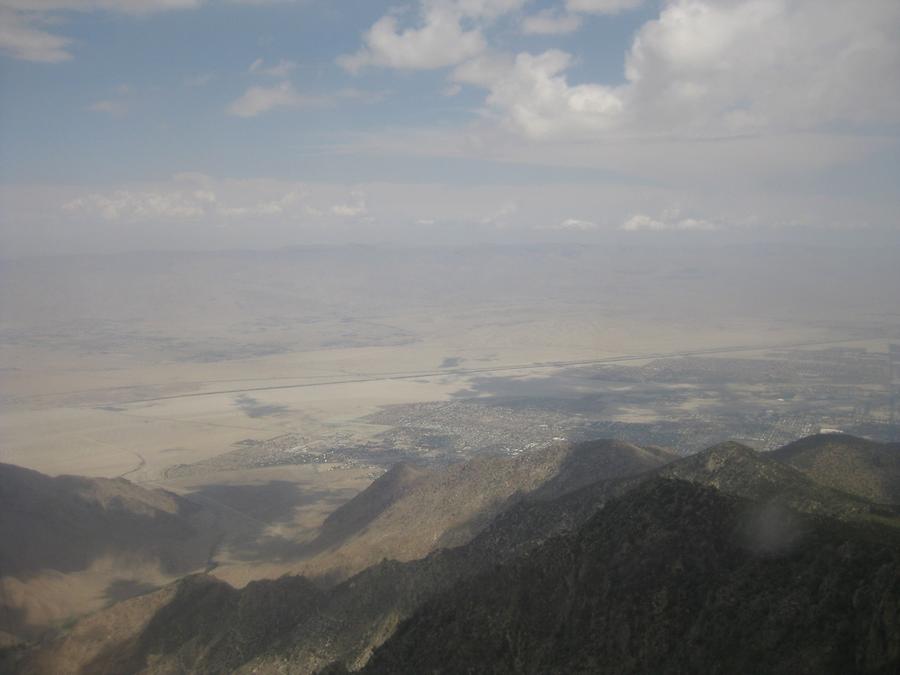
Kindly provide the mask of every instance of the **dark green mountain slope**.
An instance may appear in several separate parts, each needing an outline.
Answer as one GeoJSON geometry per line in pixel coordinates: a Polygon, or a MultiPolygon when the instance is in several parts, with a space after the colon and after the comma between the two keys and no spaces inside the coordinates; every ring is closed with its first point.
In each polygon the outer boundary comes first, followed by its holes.
{"type": "Polygon", "coordinates": [[[893,532],[770,509],[683,481],[654,479],[609,504],[576,533],[550,541],[518,561],[463,582],[415,612],[375,654],[364,673],[738,673],[895,673],[900,666],[900,541],[893,532]]]}
{"type": "Polygon", "coordinates": [[[821,434],[802,439],[772,452],[774,458],[803,472],[819,483],[879,503],[900,504],[900,443],[881,443],[843,434],[821,434]]]}
{"type": "Polygon", "coordinates": [[[720,444],[661,468],[657,473],[661,476],[681,479],[715,488],[723,493],[769,503],[775,503],[806,513],[831,516],[843,519],[866,520],[875,517],[892,517],[895,509],[881,508],[860,497],[840,491],[819,483],[804,473],[781,461],[775,453],[760,453],[738,443],[729,442],[720,444]]]}

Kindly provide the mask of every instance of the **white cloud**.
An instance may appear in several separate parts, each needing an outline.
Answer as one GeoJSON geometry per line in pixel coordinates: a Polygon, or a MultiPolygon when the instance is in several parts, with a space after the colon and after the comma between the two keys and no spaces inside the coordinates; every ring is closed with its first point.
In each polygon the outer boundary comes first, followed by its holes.
{"type": "Polygon", "coordinates": [[[328,96],[300,94],[290,82],[285,81],[271,87],[254,86],[247,89],[243,95],[231,103],[227,108],[227,113],[240,117],[253,117],[278,107],[299,108],[325,106],[331,104],[334,99],[328,96]]]}
{"type": "Polygon", "coordinates": [[[95,214],[108,221],[139,221],[159,218],[181,220],[199,217],[205,213],[204,200],[192,194],[180,192],[169,193],[159,192],[138,192],[126,190],[118,190],[108,194],[92,194],[72,200],[63,205],[63,211],[95,214]]]}
{"type": "Polygon", "coordinates": [[[872,119],[895,119],[900,111],[900,43],[895,39],[900,29],[900,4],[893,0],[869,0],[864,3],[824,2],[817,0],[750,0],[722,3],[705,0],[670,0],[656,21],[649,22],[640,29],[628,55],[625,74],[630,83],[626,95],[634,120],[659,131],[676,126],[692,134],[734,134],[773,129],[809,129],[836,122],[856,122],[872,119]]]}
{"type": "Polygon", "coordinates": [[[77,12],[106,11],[131,14],[147,14],[160,11],[197,8],[204,0],[0,0],[0,49],[17,59],[45,63],[56,63],[73,58],[68,49],[72,43],[71,39],[45,31],[40,25],[52,22],[60,12],[77,12]]]}
{"type": "Polygon", "coordinates": [[[32,15],[25,15],[4,9],[0,5],[0,49],[17,59],[45,63],[56,63],[70,59],[71,55],[68,50],[71,40],[61,36],[50,33],[38,27],[39,19],[32,15]]]}
{"type": "Polygon", "coordinates": [[[492,225],[498,228],[503,229],[509,226],[511,217],[517,214],[519,210],[519,204],[515,201],[507,201],[496,210],[480,220],[481,224],[488,225],[492,225]]]}
{"type": "Polygon", "coordinates": [[[355,217],[367,214],[368,210],[366,204],[365,194],[358,192],[352,193],[353,202],[349,203],[332,205],[331,209],[331,213],[340,217],[355,217]]]}
{"type": "Polygon", "coordinates": [[[240,181],[224,183],[202,174],[185,173],[175,175],[170,183],[122,188],[104,193],[92,193],[67,200],[61,207],[64,213],[98,217],[108,222],[133,223],[148,221],[177,221],[224,218],[235,220],[257,217],[280,217],[305,214],[310,210],[303,202],[308,193],[305,187],[299,184],[273,185],[258,181],[240,181]]]}
{"type": "Polygon", "coordinates": [[[456,64],[484,50],[487,44],[479,30],[463,30],[460,21],[460,15],[440,7],[427,10],[420,27],[399,30],[395,16],[384,16],[375,23],[364,36],[365,46],[357,53],[340,57],[337,62],[348,71],[355,72],[366,66],[379,66],[402,69],[435,69],[456,64]]]}
{"type": "Polygon", "coordinates": [[[456,67],[453,72],[452,79],[458,83],[470,84],[490,89],[496,83],[508,78],[515,65],[514,58],[506,54],[494,52],[486,52],[456,67]]]}
{"type": "Polygon", "coordinates": [[[372,66],[414,70],[436,69],[456,65],[487,50],[487,43],[481,29],[499,17],[522,8],[529,0],[422,0],[419,5],[418,22],[413,26],[401,27],[396,13],[389,13],[378,20],[363,36],[363,47],[355,53],[339,57],[337,61],[345,69],[354,73],[365,67],[372,66]]]}
{"type": "Polygon", "coordinates": [[[557,35],[570,33],[576,31],[582,24],[581,18],[575,14],[558,12],[551,9],[545,9],[535,14],[525,17],[522,22],[522,33],[527,34],[557,35]]]}
{"type": "Polygon", "coordinates": [[[249,72],[260,75],[277,78],[283,78],[288,76],[292,71],[296,69],[298,64],[294,61],[282,59],[276,65],[266,66],[264,59],[258,58],[249,67],[249,72]]]}
{"type": "Polygon", "coordinates": [[[654,218],[645,214],[636,214],[627,219],[620,227],[621,230],[633,232],[640,231],[712,231],[719,228],[716,224],[707,220],[692,218],[679,218],[679,210],[671,210],[663,213],[659,218],[654,218]]]}
{"type": "Polygon", "coordinates": [[[215,79],[215,75],[211,73],[202,73],[184,78],[184,85],[188,87],[195,88],[205,87],[207,85],[215,79]]]}
{"type": "Polygon", "coordinates": [[[823,194],[811,199],[806,190],[766,190],[738,181],[729,181],[730,187],[712,191],[692,180],[690,187],[674,188],[661,181],[650,185],[600,181],[565,184],[552,180],[528,184],[453,184],[422,182],[311,183],[270,179],[228,179],[196,174],[180,174],[166,181],[117,184],[90,190],[71,184],[32,184],[0,185],[0,199],[7,217],[0,224],[0,247],[8,257],[59,252],[162,248],[273,247],[314,242],[414,242],[528,241],[570,239],[581,241],[607,241],[653,233],[619,229],[635,215],[644,215],[630,226],[637,230],[646,221],[663,223],[670,236],[712,235],[699,229],[702,221],[718,227],[717,237],[729,237],[737,229],[740,238],[757,231],[764,239],[778,231],[776,226],[807,229],[812,239],[814,228],[834,228],[871,223],[868,233],[896,233],[897,195],[873,201],[871,195],[823,194]],[[360,207],[355,194],[365,195],[366,214],[347,216],[332,212],[332,206],[360,207]],[[558,228],[568,220],[595,221],[595,229],[558,228]],[[684,211],[671,208],[671,204],[686,204],[684,211]],[[369,218],[377,218],[378,225],[373,227],[369,218]],[[421,220],[434,220],[430,227],[421,220]]]}
{"type": "Polygon", "coordinates": [[[341,204],[332,206],[332,214],[343,217],[353,217],[365,214],[367,211],[365,205],[351,205],[341,204]]]}
{"type": "Polygon", "coordinates": [[[509,66],[498,60],[467,64],[456,71],[455,76],[462,81],[489,87],[488,106],[501,114],[509,125],[530,138],[545,139],[574,135],[594,135],[605,132],[620,122],[624,109],[622,98],[615,88],[593,84],[569,85],[563,72],[571,65],[571,55],[558,50],[550,50],[535,56],[521,52],[509,66]]]}
{"type": "Polygon", "coordinates": [[[644,4],[644,0],[566,0],[566,7],[568,11],[573,12],[593,13],[602,14],[614,14],[635,9],[644,4]]]}
{"type": "Polygon", "coordinates": [[[229,114],[241,117],[253,117],[276,108],[283,107],[295,109],[317,107],[325,107],[337,104],[340,101],[352,100],[365,103],[373,103],[383,98],[383,93],[367,91],[350,88],[324,94],[302,94],[296,90],[292,83],[285,81],[271,87],[252,86],[243,95],[231,103],[226,109],[229,114]]]}
{"type": "Polygon", "coordinates": [[[480,19],[494,19],[498,17],[520,9],[527,4],[530,0],[457,0],[450,2],[443,0],[430,0],[429,5],[443,4],[451,6],[463,16],[467,18],[480,19]]]}
{"type": "Polygon", "coordinates": [[[575,231],[586,232],[598,229],[598,225],[591,221],[573,218],[569,218],[559,222],[546,225],[537,229],[541,229],[563,231],[575,231]]]}
{"type": "MultiPolygon", "coordinates": [[[[216,214],[231,218],[241,218],[251,216],[281,216],[286,214],[290,209],[304,194],[299,190],[295,189],[274,200],[262,201],[246,206],[229,206],[219,205],[216,209],[216,214]]],[[[211,197],[211,201],[216,202],[216,197],[214,193],[209,193],[211,197]]]]}
{"type": "MultiPolygon", "coordinates": [[[[558,50],[490,60],[490,69],[484,67],[485,56],[457,68],[456,79],[487,88],[487,108],[524,136],[535,139],[632,138],[636,136],[705,137],[816,130],[835,123],[861,124],[897,121],[900,116],[900,41],[900,4],[894,0],[871,0],[865,3],[821,2],[817,0],[730,0],[666,0],[658,19],[646,23],[638,32],[626,56],[625,83],[614,87],[598,83],[569,84],[566,75],[573,57],[558,50]]],[[[584,11],[612,6],[606,3],[576,5],[584,11]]]]}

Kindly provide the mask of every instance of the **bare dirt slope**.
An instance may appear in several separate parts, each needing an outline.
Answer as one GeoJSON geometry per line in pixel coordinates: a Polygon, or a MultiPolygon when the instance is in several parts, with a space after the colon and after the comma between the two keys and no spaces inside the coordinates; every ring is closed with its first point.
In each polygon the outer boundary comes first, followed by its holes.
{"type": "Polygon", "coordinates": [[[98,479],[69,476],[52,477],[8,464],[0,464],[0,541],[5,542],[0,552],[0,630],[21,637],[35,637],[56,623],[167,582],[186,573],[205,569],[224,530],[217,513],[169,492],[137,486],[124,479],[98,479]]]}

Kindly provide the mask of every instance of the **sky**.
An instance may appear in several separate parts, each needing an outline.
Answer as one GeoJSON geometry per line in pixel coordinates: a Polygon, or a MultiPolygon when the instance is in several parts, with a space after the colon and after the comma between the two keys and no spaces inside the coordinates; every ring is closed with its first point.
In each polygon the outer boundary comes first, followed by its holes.
{"type": "Polygon", "coordinates": [[[168,249],[258,248],[344,242],[420,243],[582,241],[773,240],[875,242],[900,241],[900,2],[890,0],[270,0],[0,0],[0,256],[168,249]]]}

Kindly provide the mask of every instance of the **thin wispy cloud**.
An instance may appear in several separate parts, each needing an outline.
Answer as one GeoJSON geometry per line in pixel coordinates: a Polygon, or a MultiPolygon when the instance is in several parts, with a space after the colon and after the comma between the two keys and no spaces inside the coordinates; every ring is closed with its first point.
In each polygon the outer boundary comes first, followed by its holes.
{"type": "Polygon", "coordinates": [[[293,109],[322,108],[337,105],[343,101],[353,101],[361,103],[371,103],[380,100],[384,94],[380,92],[369,92],[351,88],[342,89],[331,93],[317,94],[304,94],[298,91],[292,83],[286,81],[270,87],[262,86],[251,86],[240,97],[228,105],[227,112],[232,115],[245,118],[254,117],[278,108],[293,109]]]}
{"type": "Polygon", "coordinates": [[[39,18],[15,12],[0,5],[0,49],[16,59],[41,63],[57,63],[69,60],[72,56],[70,50],[71,40],[44,29],[39,18]]]}
{"type": "Polygon", "coordinates": [[[96,112],[104,113],[114,117],[120,117],[125,115],[128,111],[128,105],[124,100],[104,99],[91,104],[88,108],[90,110],[96,112]]]}
{"type": "Polygon", "coordinates": [[[567,218],[559,222],[541,225],[537,229],[542,229],[560,231],[572,231],[587,232],[597,230],[599,226],[595,222],[588,220],[576,218],[567,218]]]}
{"type": "Polygon", "coordinates": [[[185,86],[193,88],[198,88],[207,86],[217,78],[213,73],[200,73],[202,74],[192,75],[184,78],[184,82],[185,86]]]}
{"type": "Polygon", "coordinates": [[[203,5],[203,0],[1,0],[0,5],[0,52],[5,52],[17,59],[42,63],[58,63],[72,59],[73,40],[52,30],[61,14],[76,12],[83,13],[99,11],[121,13],[136,16],[171,10],[196,9],[203,5]]]}
{"type": "Polygon", "coordinates": [[[288,76],[297,68],[298,64],[294,61],[283,59],[277,63],[272,65],[267,65],[264,59],[258,57],[250,66],[248,70],[252,73],[263,76],[278,78],[284,78],[288,76]]]}

